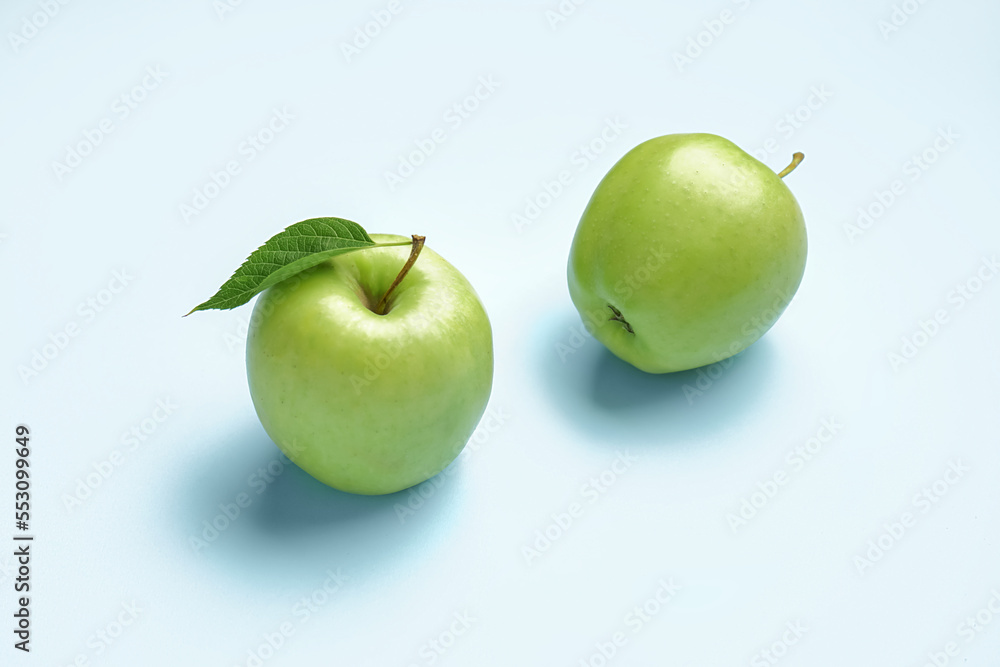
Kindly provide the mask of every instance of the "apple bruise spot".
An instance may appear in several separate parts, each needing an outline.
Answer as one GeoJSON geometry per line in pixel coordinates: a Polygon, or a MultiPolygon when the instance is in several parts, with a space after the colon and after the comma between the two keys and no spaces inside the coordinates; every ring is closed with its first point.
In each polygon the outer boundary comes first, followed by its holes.
{"type": "Polygon", "coordinates": [[[634,331],[630,324],[626,321],[619,310],[612,305],[608,304],[609,309],[612,311],[613,315],[609,317],[609,321],[616,321],[621,323],[624,327],[627,332],[634,335],[634,331]]]}

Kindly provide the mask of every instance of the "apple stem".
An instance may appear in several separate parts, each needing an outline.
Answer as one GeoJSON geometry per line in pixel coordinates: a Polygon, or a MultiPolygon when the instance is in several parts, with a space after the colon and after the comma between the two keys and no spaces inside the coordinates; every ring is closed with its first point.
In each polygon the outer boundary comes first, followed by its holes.
{"type": "Polygon", "coordinates": [[[801,152],[795,152],[792,158],[792,162],[784,169],[778,173],[779,178],[783,178],[794,170],[804,159],[804,154],[801,152]]]}
{"type": "Polygon", "coordinates": [[[390,296],[395,289],[403,280],[416,261],[425,242],[425,237],[418,235],[412,235],[412,242],[410,255],[393,282],[382,296],[375,308],[374,312],[380,315],[385,315],[384,309],[390,296]]]}

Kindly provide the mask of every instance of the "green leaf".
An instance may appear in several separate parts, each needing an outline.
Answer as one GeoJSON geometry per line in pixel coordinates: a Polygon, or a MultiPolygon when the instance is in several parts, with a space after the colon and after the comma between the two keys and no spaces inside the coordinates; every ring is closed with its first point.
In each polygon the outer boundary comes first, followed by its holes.
{"type": "Polygon", "coordinates": [[[351,221],[338,218],[326,217],[306,220],[292,225],[273,237],[251,254],[238,270],[222,286],[215,295],[189,312],[211,309],[231,309],[245,304],[261,291],[332,257],[365,248],[386,245],[405,245],[401,243],[376,244],[361,226],[351,221]]]}

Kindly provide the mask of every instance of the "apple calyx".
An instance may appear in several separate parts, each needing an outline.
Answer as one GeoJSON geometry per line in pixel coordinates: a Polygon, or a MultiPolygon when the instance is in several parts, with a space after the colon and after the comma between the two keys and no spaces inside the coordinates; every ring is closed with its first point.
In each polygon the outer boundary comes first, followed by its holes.
{"type": "Polygon", "coordinates": [[[793,153],[792,162],[788,166],[778,173],[778,177],[782,178],[793,171],[804,159],[804,154],[800,152],[793,153]]]}
{"type": "Polygon", "coordinates": [[[373,310],[377,315],[385,315],[385,309],[389,298],[392,293],[405,277],[416,261],[425,242],[425,237],[413,234],[412,237],[412,242],[410,255],[393,282],[382,296],[373,310]]]}
{"type": "Polygon", "coordinates": [[[621,323],[624,327],[626,331],[632,334],[635,333],[629,322],[626,321],[619,310],[612,305],[608,304],[609,309],[611,310],[613,314],[608,321],[616,321],[621,323]]]}

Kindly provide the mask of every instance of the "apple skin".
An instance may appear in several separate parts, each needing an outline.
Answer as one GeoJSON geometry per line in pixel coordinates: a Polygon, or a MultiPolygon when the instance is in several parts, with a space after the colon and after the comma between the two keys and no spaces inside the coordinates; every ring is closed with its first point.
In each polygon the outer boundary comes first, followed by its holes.
{"type": "MultiPolygon", "coordinates": [[[[256,303],[248,334],[246,363],[251,396],[263,428],[285,454],[310,475],[332,487],[352,493],[370,495],[394,493],[424,481],[444,469],[460,453],[482,417],[491,392],[493,373],[492,330],[485,310],[473,287],[457,269],[428,247],[423,248],[415,264],[390,297],[384,316],[370,310],[396,277],[411,251],[408,246],[364,249],[338,256],[266,290],[256,303]]],[[[403,236],[371,234],[375,242],[408,241],[403,236]]]]}
{"type": "Polygon", "coordinates": [[[592,334],[617,356],[648,373],[664,373],[690,369],[721,361],[749,347],[772,326],[791,300],[803,276],[808,249],[803,214],[790,190],[776,173],[726,139],[712,134],[673,134],[646,141],[627,153],[601,181],[583,214],[572,244],[568,265],[569,294],[592,334]]]}

